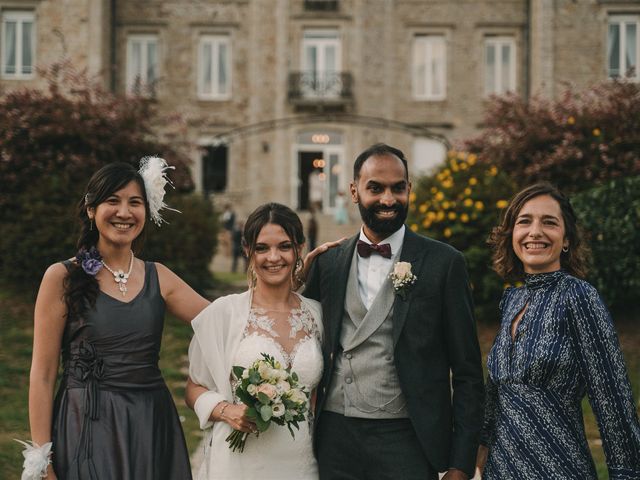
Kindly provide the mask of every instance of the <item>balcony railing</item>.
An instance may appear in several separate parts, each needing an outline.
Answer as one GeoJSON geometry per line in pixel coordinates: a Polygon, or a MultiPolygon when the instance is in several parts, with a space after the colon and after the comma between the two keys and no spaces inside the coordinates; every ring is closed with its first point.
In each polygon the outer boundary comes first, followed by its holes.
{"type": "Polygon", "coordinates": [[[304,0],[304,7],[306,11],[337,11],[339,6],[339,0],[304,0]]]}
{"type": "Polygon", "coordinates": [[[292,72],[289,76],[289,88],[288,95],[291,102],[297,105],[326,105],[343,106],[353,101],[352,84],[352,77],[350,73],[344,72],[292,72]]]}

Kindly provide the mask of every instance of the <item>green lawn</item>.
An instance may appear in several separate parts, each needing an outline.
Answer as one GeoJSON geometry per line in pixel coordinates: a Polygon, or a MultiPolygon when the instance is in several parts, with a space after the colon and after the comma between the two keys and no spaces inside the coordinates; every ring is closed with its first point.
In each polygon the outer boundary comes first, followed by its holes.
{"type": "MultiPolygon", "coordinates": [[[[12,439],[29,439],[27,408],[27,390],[31,350],[33,302],[29,299],[11,298],[0,292],[0,392],[0,478],[19,478],[22,465],[21,446],[12,439]]],[[[184,419],[183,425],[190,451],[194,451],[201,438],[195,416],[184,404],[184,386],[187,370],[187,350],[192,330],[171,317],[166,319],[160,365],[168,385],[172,392],[180,414],[184,419]]],[[[640,406],[640,324],[636,321],[635,325],[630,322],[618,325],[621,342],[634,390],[635,403],[640,406]]],[[[602,449],[598,444],[598,431],[591,409],[585,399],[585,424],[601,479],[608,479],[602,449]]],[[[480,325],[479,336],[485,359],[495,334],[495,327],[480,325]]],[[[218,293],[224,293],[238,289],[243,280],[241,275],[223,279],[236,285],[221,289],[218,293]]]]}

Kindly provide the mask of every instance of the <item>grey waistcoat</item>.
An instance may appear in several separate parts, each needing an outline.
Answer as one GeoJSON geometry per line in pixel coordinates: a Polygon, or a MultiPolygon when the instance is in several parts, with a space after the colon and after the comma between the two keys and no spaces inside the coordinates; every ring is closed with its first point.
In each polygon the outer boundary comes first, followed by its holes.
{"type": "Polygon", "coordinates": [[[391,281],[388,277],[382,285],[369,310],[364,305],[359,294],[357,268],[357,252],[354,252],[347,284],[340,341],[342,350],[335,362],[335,367],[325,406],[326,410],[352,417],[379,419],[408,418],[405,399],[401,390],[393,358],[392,318],[394,297],[391,281]]]}

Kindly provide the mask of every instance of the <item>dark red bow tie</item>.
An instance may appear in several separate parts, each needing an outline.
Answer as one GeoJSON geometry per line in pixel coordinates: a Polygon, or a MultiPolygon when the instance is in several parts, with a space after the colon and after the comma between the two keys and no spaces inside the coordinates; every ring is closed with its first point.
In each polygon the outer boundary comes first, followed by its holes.
{"type": "Polygon", "coordinates": [[[385,258],[391,258],[392,253],[390,244],[387,243],[378,245],[374,244],[370,244],[361,240],[358,240],[357,245],[357,249],[358,253],[361,257],[366,258],[370,257],[372,253],[377,253],[385,258]]]}

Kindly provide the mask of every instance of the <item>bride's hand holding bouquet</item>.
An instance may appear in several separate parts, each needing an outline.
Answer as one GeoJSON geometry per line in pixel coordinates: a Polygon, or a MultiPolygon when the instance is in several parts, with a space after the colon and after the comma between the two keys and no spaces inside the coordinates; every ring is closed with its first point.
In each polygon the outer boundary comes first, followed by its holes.
{"type": "Polygon", "coordinates": [[[237,382],[235,393],[244,405],[230,405],[225,408],[237,410],[242,409],[243,419],[239,419],[234,430],[226,439],[231,449],[243,451],[249,433],[256,433],[257,436],[268,429],[272,423],[287,427],[293,438],[294,434],[293,428],[299,429],[299,422],[304,421],[308,410],[308,404],[309,394],[304,387],[298,385],[298,378],[296,373],[284,368],[272,357],[263,353],[262,358],[257,360],[249,367],[233,366],[233,372],[237,382]]]}

